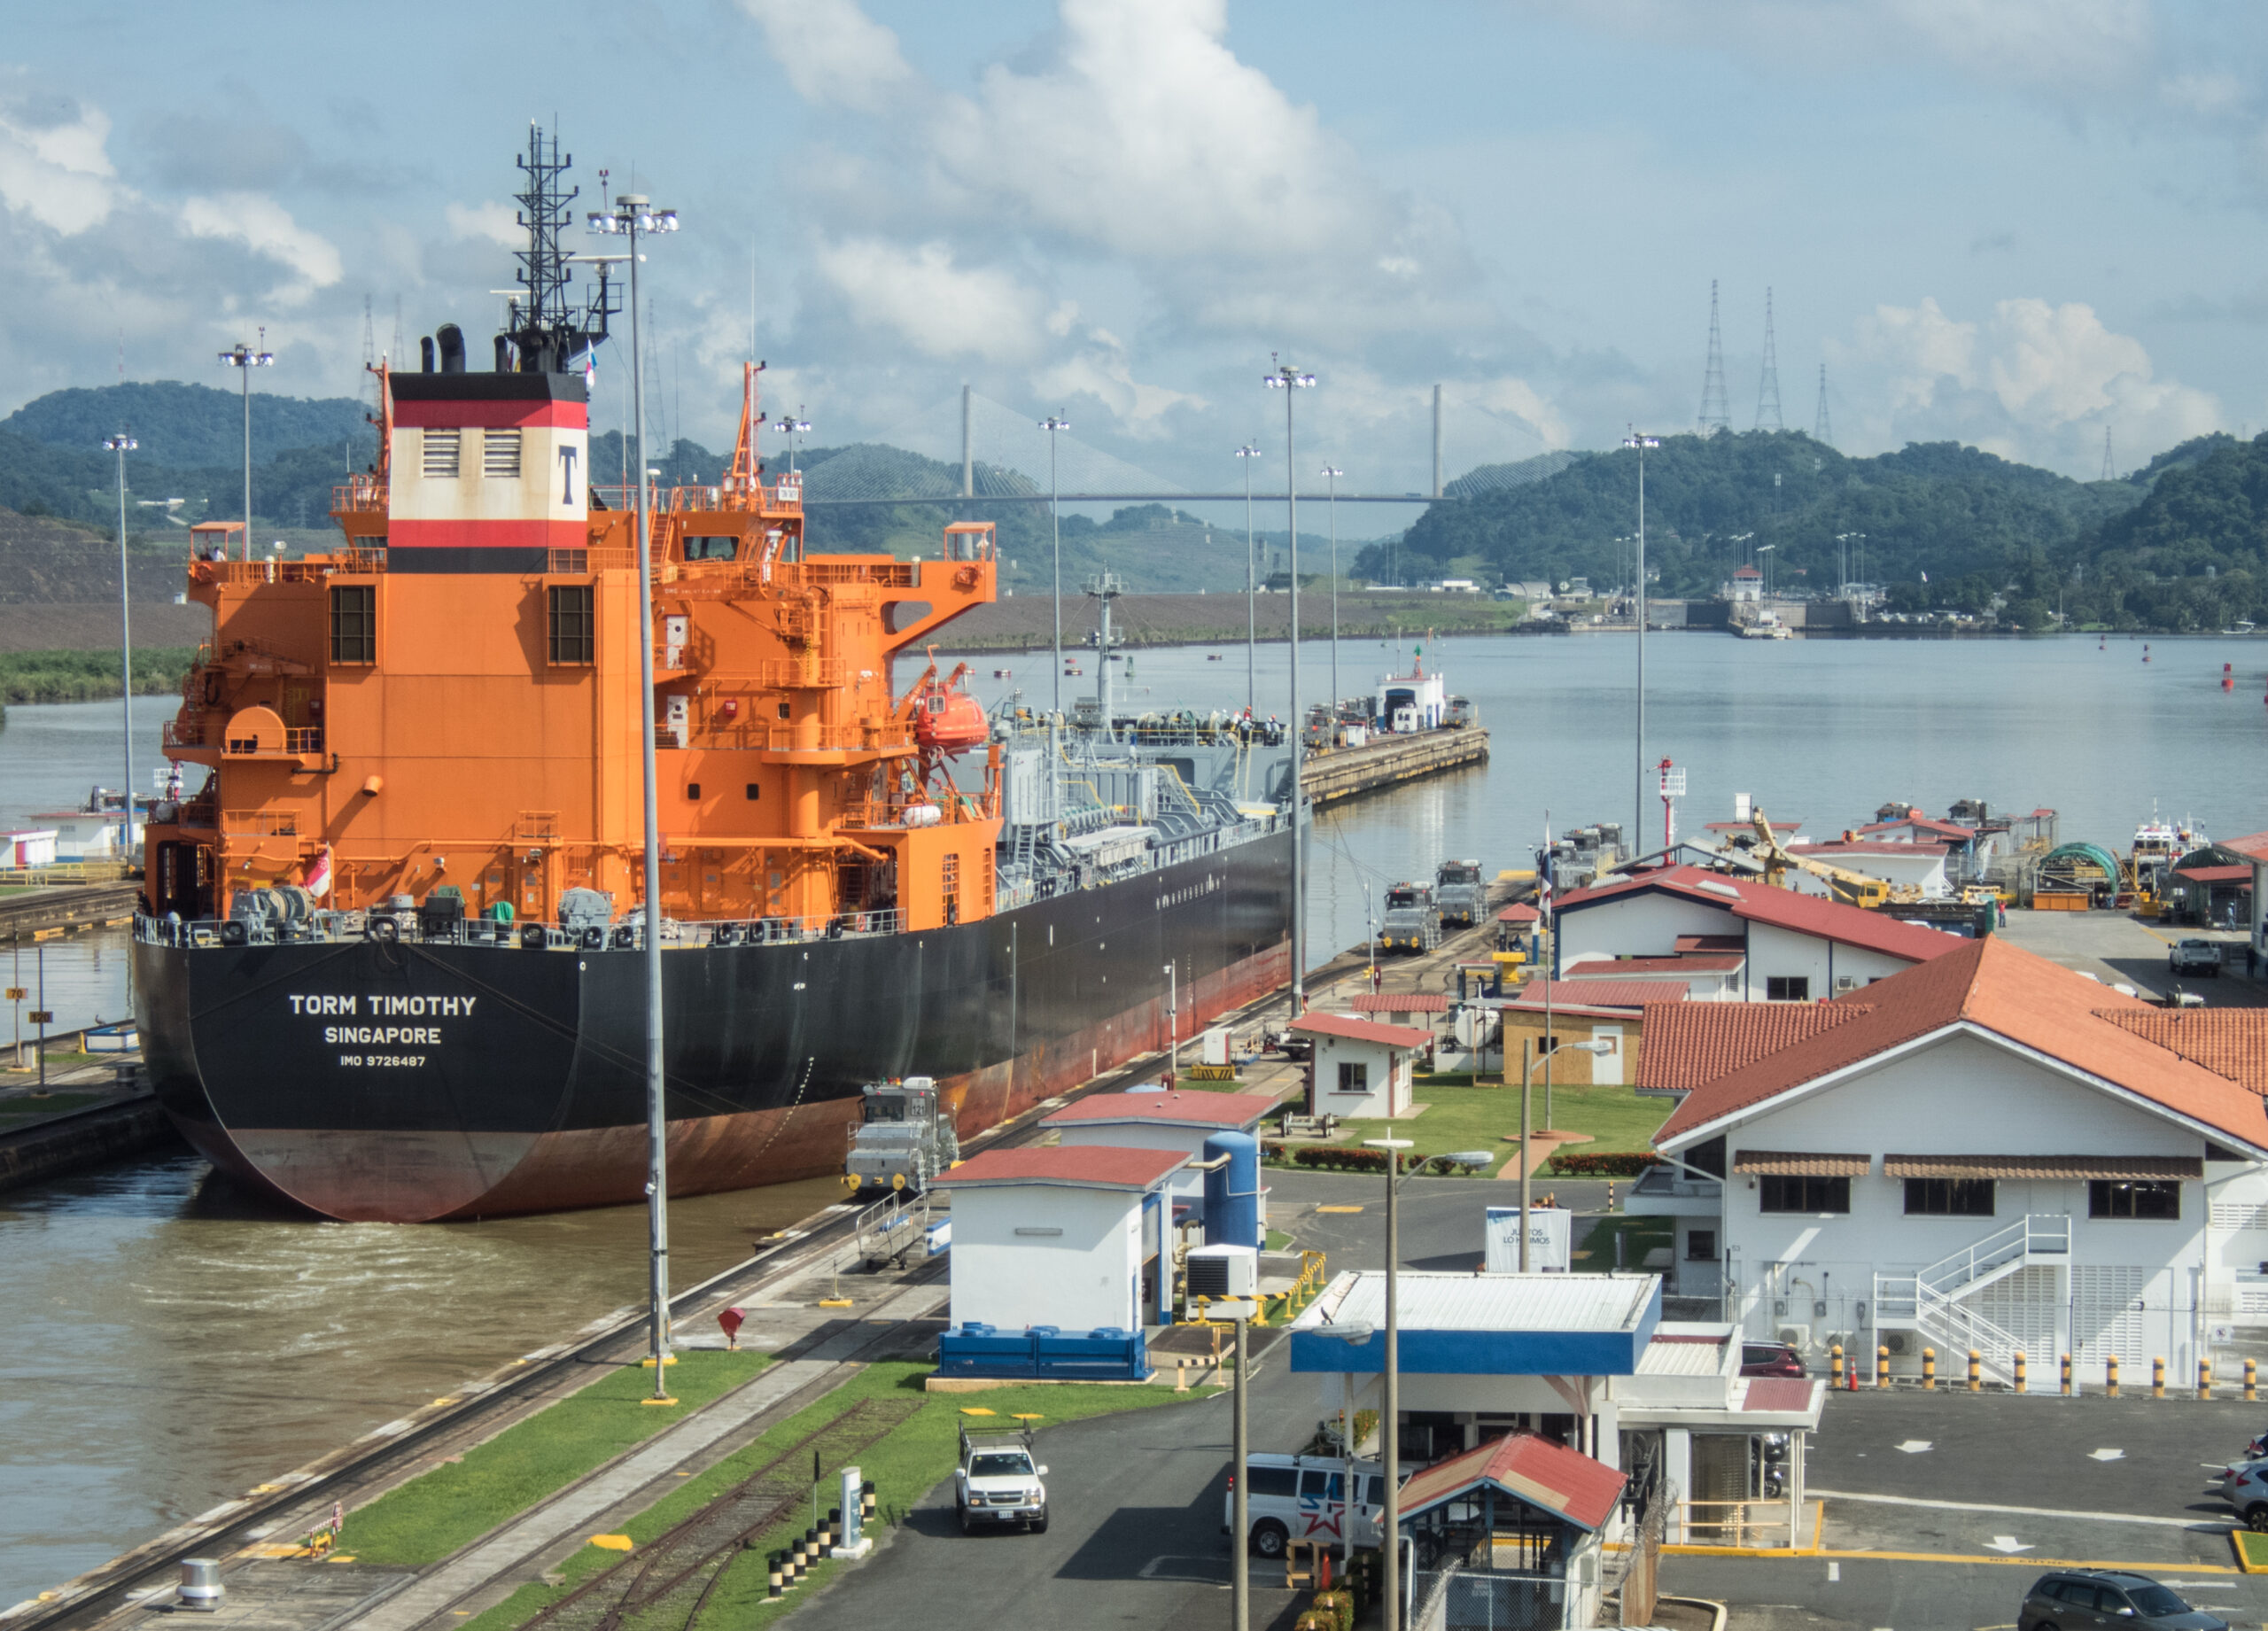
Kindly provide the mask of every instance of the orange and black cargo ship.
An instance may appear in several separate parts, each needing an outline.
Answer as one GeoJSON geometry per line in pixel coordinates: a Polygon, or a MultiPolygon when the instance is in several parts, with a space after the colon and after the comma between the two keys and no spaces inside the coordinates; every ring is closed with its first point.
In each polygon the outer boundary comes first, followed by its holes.
{"type": "Polygon", "coordinates": [[[570,309],[563,161],[537,136],[524,164],[531,245],[492,368],[473,369],[454,326],[424,343],[422,370],[383,372],[380,459],[338,492],[338,548],[301,559],[193,558],[187,591],[214,619],[165,742],[188,784],[150,819],[134,959],[144,1045],[156,1093],[187,1138],[221,1169],[320,1215],[415,1222],[633,1201],[646,1181],[642,918],[641,664],[652,665],[657,736],[669,1171],[673,1192],[697,1193],[839,1171],[865,1083],[917,1072],[936,1077],[971,1135],[1164,1040],[1169,987],[1179,987],[1182,1034],[1287,979],[1295,803],[1284,733],[1225,714],[1122,717],[1110,703],[1107,661],[1072,718],[979,704],[930,662],[900,690],[892,665],[997,587],[992,526],[957,522],[920,558],[807,553],[800,484],[758,460],[757,365],[747,369],[736,450],[717,485],[659,492],[650,503],[652,626],[640,627],[634,492],[591,483],[586,365],[606,333],[610,289],[570,309]]]}

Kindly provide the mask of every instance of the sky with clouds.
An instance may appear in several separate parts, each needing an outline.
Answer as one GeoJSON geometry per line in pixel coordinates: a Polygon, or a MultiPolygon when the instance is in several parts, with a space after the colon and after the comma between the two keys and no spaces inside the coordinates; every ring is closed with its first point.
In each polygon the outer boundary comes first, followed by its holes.
{"type": "Polygon", "coordinates": [[[603,166],[684,214],[647,265],[664,422],[713,446],[725,439],[752,329],[772,401],[802,404],[822,445],[938,423],[962,384],[1035,417],[1062,409],[1083,439],[1190,486],[1237,486],[1236,446],[1257,438],[1280,482],[1281,403],[1259,384],[1272,352],[1321,377],[1301,400],[1301,462],[1337,462],[1354,490],[1404,492],[1429,479],[1431,386],[1445,387],[1449,470],[1692,425],[1700,404],[1711,280],[1719,281],[1733,424],[1756,423],[1766,289],[1772,290],[1784,423],[1812,429],[1823,362],[1835,442],[1854,454],[1952,438],[2080,477],[2099,474],[2106,427],[2121,470],[2200,431],[2267,428],[2268,13],[2255,5],[2074,0],[1448,0],[1387,9],[1275,0],[691,0],[478,8],[410,0],[377,8],[129,4],[27,15],[0,44],[0,413],[54,388],[128,377],[229,383],[214,353],[265,324],[279,392],[353,394],[369,300],[380,349],[452,319],[484,336],[511,276],[513,158],[531,119],[556,123],[590,205],[603,166]]]}

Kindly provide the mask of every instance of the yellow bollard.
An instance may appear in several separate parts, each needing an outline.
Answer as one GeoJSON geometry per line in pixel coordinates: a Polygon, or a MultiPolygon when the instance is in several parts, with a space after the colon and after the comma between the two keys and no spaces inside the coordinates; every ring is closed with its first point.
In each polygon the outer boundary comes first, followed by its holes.
{"type": "Polygon", "coordinates": [[[2066,1397],[2072,1396],[2074,1392],[2072,1356],[2068,1351],[2061,1355],[2061,1394],[2066,1397]]]}
{"type": "Polygon", "coordinates": [[[1934,1391],[1936,1387],[1936,1355],[1933,1348],[1925,1347],[1922,1351],[1922,1386],[1924,1391],[1934,1391]]]}
{"type": "Polygon", "coordinates": [[[2023,1394],[2027,1391],[2026,1376],[2026,1355],[2020,1348],[2013,1355],[2013,1386],[2015,1393],[2023,1394]]]}
{"type": "Polygon", "coordinates": [[[1968,1390],[1973,1394],[1981,1392],[1981,1352],[1972,1348],[1969,1352],[1968,1362],[1968,1390]]]}
{"type": "Polygon", "coordinates": [[[2163,1399],[2165,1395],[2165,1363],[2163,1355],[2156,1355],[2153,1357],[2152,1374],[2152,1396],[2156,1399],[2163,1399]]]}
{"type": "Polygon", "coordinates": [[[1876,1385],[1877,1388],[1886,1389],[1891,1386],[1890,1355],[1888,1346],[1878,1346],[1876,1360],[1876,1385]]]}
{"type": "Polygon", "coordinates": [[[2256,1361],[2249,1356],[2244,1362],[2243,1400],[2247,1402],[2256,1402],[2256,1361]]]}
{"type": "Polygon", "coordinates": [[[2208,1357],[2199,1359],[2198,1365],[2197,1398],[2201,1401],[2210,1401],[2211,1397],[2212,1378],[2211,1360],[2208,1357]]]}
{"type": "Polygon", "coordinates": [[[1845,1365],[1844,1352],[1840,1344],[1833,1344],[1830,1349],[1830,1388],[1841,1391],[1845,1381],[1845,1365]]]}
{"type": "Polygon", "coordinates": [[[2106,1358],[2106,1395],[2114,1399],[2119,1396],[2119,1357],[2115,1352],[2106,1358]]]}

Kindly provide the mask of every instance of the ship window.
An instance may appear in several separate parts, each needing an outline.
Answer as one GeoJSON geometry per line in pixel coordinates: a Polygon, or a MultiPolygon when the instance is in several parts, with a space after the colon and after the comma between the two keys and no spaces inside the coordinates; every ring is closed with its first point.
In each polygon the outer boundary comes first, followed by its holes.
{"type": "Polygon", "coordinates": [[[687,783],[686,795],[688,800],[699,800],[702,796],[702,787],[698,782],[687,783]]]}
{"type": "Polygon", "coordinates": [[[429,429],[422,433],[422,474],[428,478],[455,478],[461,474],[461,431],[454,429],[429,429]]]}
{"type": "Polygon", "coordinates": [[[491,429],[483,431],[483,473],[485,478],[517,479],[521,474],[521,431],[517,429],[491,429]]]}
{"type": "Polygon", "coordinates": [[[594,590],[589,585],[555,585],[548,588],[549,663],[561,665],[588,664],[594,662],[594,590]]]}
{"type": "Polygon", "coordinates": [[[752,803],[760,799],[760,784],[753,782],[746,784],[746,798],[752,803]]]}
{"type": "Polygon", "coordinates": [[[376,662],[376,586],[372,585],[341,585],[330,589],[330,662],[341,664],[370,664],[376,662]]]}

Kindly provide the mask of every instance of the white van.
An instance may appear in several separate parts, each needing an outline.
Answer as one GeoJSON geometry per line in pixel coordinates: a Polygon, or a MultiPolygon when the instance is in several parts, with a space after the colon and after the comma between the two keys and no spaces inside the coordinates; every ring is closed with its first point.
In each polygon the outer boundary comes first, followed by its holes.
{"type": "MultiPolygon", "coordinates": [[[[1338,1550],[1376,1548],[1380,1542],[1384,1475],[1379,1463],[1360,1460],[1350,1464],[1361,1482],[1353,1512],[1349,1512],[1349,1461],[1338,1457],[1255,1453],[1248,1458],[1246,1474],[1250,1556],[1264,1558],[1281,1557],[1290,1540],[1313,1541],[1338,1550]]],[[[1231,1534],[1234,1510],[1234,1487],[1225,1492],[1222,1534],[1231,1534]]]]}

